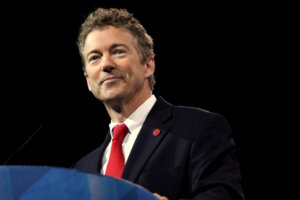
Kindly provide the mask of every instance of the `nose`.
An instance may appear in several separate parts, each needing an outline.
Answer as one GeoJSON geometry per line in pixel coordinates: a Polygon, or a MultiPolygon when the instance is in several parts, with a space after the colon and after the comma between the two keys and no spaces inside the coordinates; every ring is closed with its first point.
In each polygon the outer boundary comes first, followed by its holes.
{"type": "Polygon", "coordinates": [[[103,56],[101,64],[101,67],[102,71],[109,73],[114,69],[116,68],[116,66],[115,64],[112,60],[108,54],[107,56],[103,56]]]}

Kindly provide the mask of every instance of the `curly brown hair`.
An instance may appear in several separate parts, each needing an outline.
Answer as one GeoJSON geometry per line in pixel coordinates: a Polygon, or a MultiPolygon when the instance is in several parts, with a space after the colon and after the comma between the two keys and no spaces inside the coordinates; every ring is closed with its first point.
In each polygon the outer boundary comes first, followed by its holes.
{"type": "MultiPolygon", "coordinates": [[[[155,56],[153,48],[153,40],[151,36],[147,34],[147,32],[145,29],[137,19],[133,17],[133,14],[129,13],[126,9],[108,8],[97,8],[94,12],[90,13],[80,28],[77,44],[83,65],[83,70],[85,73],[85,60],[83,55],[83,51],[85,43],[87,37],[90,32],[96,29],[101,29],[106,26],[123,27],[130,31],[137,40],[137,50],[139,53],[140,60],[143,65],[148,59],[155,56]]],[[[154,74],[149,79],[149,85],[151,90],[155,89],[154,88],[155,83],[154,74]]]]}

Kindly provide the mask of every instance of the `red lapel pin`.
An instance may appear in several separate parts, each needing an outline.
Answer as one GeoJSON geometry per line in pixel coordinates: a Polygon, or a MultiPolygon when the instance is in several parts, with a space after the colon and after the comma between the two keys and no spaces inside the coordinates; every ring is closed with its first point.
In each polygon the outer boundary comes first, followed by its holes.
{"type": "Polygon", "coordinates": [[[154,129],[153,134],[154,136],[158,136],[160,134],[160,130],[158,129],[154,129]]]}

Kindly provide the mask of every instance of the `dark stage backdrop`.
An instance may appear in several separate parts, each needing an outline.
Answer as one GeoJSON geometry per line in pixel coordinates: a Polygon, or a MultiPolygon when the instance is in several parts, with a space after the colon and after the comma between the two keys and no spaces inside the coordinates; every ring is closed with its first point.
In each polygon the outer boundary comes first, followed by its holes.
{"type": "Polygon", "coordinates": [[[203,3],[175,2],[164,4],[142,1],[130,4],[105,1],[74,1],[68,4],[51,1],[41,1],[34,3],[9,3],[1,7],[1,64],[2,68],[1,89],[1,130],[0,159],[2,163],[14,152],[41,126],[37,134],[7,163],[21,165],[43,165],[69,167],[77,160],[100,144],[108,130],[109,119],[103,105],[95,99],[87,89],[81,67],[81,63],[76,44],[78,30],[85,17],[97,7],[113,7],[126,8],[138,18],[154,39],[156,58],[156,85],[154,94],[163,97],[172,104],[200,107],[204,109],[222,114],[228,121],[231,126],[237,146],[237,153],[240,160],[245,194],[251,198],[255,193],[264,190],[256,184],[261,180],[256,176],[258,172],[264,172],[265,168],[259,163],[270,155],[261,151],[263,143],[258,140],[268,133],[264,127],[268,113],[264,106],[270,102],[263,97],[273,89],[269,80],[265,79],[275,70],[267,64],[273,38],[269,30],[273,22],[272,18],[265,12],[269,8],[264,6],[244,3],[203,3]]]}

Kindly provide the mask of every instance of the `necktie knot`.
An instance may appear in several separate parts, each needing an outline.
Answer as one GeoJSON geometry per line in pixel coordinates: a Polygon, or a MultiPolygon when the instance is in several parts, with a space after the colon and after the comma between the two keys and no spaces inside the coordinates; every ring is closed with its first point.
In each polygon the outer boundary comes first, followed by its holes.
{"type": "Polygon", "coordinates": [[[121,141],[123,140],[125,136],[128,132],[129,131],[127,126],[125,125],[127,124],[120,124],[116,126],[115,126],[113,130],[113,140],[121,140],[121,141]]]}

